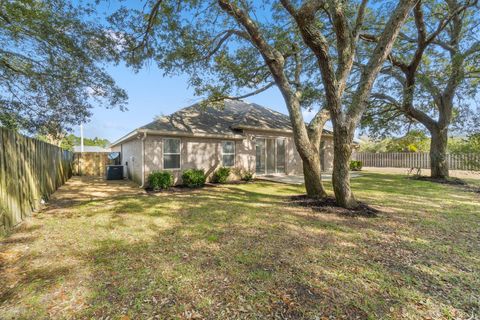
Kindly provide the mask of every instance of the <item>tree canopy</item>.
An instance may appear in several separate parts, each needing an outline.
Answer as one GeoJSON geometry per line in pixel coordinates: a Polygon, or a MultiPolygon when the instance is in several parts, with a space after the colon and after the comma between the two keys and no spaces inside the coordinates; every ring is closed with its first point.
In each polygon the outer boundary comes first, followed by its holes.
{"type": "Polygon", "coordinates": [[[357,1],[231,1],[227,0],[199,1],[154,0],[145,2],[146,13],[123,8],[111,17],[111,22],[127,36],[125,41],[134,54],[130,56],[131,64],[138,67],[152,57],[166,73],[185,72],[190,75],[190,82],[198,94],[208,96],[210,103],[228,97],[240,98],[255,94],[274,86],[278,88],[284,99],[291,119],[296,147],[303,161],[307,195],[321,197],[326,195],[320,179],[319,147],[322,129],[327,117],[331,117],[334,131],[334,153],[333,184],[337,202],[342,206],[355,206],[356,202],[350,189],[349,174],[349,162],[354,132],[366,107],[366,102],[376,77],[388,55],[397,36],[415,1],[411,0],[391,1],[369,4],[367,0],[357,1]],[[377,42],[368,46],[373,50],[360,52],[360,35],[366,31],[375,35],[377,42]],[[301,110],[302,106],[318,110],[312,121],[306,127],[301,110]]]}
{"type": "Polygon", "coordinates": [[[28,0],[16,1],[1,1],[0,9],[0,124],[4,126],[51,135],[55,135],[72,126],[86,121],[91,115],[91,109],[96,105],[124,108],[127,97],[126,92],[117,86],[114,81],[107,73],[102,62],[118,61],[118,37],[89,16],[94,13],[94,6],[74,6],[70,1],[60,0],[34,1],[28,0]]]}

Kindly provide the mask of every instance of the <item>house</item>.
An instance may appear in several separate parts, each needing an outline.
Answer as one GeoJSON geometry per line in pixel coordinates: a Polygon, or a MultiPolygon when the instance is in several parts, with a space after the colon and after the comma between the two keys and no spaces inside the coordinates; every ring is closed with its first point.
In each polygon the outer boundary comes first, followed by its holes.
{"type": "MultiPolygon", "coordinates": [[[[171,170],[176,182],[180,182],[180,178],[183,171],[190,168],[204,169],[209,178],[218,167],[232,167],[233,178],[238,178],[242,172],[254,172],[258,175],[291,175],[302,174],[302,161],[295,147],[291,124],[288,116],[256,104],[233,100],[225,100],[223,108],[204,107],[198,104],[187,107],[167,116],[163,116],[148,124],[133,131],[112,144],[112,151],[121,152],[121,163],[125,166],[127,177],[143,186],[150,172],[161,170],[171,170]]],[[[332,168],[333,154],[333,141],[331,131],[324,130],[321,152],[322,169],[327,172],[332,168]]]]}

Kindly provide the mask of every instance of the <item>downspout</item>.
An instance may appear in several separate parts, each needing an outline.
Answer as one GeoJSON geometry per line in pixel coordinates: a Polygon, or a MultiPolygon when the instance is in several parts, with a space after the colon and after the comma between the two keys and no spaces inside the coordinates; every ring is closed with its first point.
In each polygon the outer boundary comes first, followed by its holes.
{"type": "Polygon", "coordinates": [[[142,183],[140,187],[140,188],[144,188],[145,182],[145,144],[145,140],[147,136],[147,132],[146,131],[142,132],[144,133],[143,137],[141,139],[141,151],[142,159],[141,157],[142,169],[142,183]]]}

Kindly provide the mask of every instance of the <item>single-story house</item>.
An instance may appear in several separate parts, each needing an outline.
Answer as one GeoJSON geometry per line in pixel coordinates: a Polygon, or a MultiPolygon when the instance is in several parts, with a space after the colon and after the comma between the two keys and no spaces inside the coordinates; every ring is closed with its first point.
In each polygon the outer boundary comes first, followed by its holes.
{"type": "MultiPolygon", "coordinates": [[[[293,175],[302,174],[302,161],[295,147],[291,124],[288,116],[256,104],[233,100],[225,100],[223,107],[207,107],[197,104],[187,107],[167,116],[163,116],[148,124],[133,131],[112,144],[111,151],[121,152],[121,163],[125,166],[126,176],[141,185],[145,184],[150,173],[159,170],[168,170],[173,172],[176,182],[180,182],[182,171],[192,168],[204,169],[209,178],[218,167],[232,167],[232,178],[237,178],[244,172],[251,172],[257,175],[293,175]]],[[[333,159],[333,145],[332,132],[324,130],[321,148],[321,163],[324,171],[331,171],[333,159]]]]}

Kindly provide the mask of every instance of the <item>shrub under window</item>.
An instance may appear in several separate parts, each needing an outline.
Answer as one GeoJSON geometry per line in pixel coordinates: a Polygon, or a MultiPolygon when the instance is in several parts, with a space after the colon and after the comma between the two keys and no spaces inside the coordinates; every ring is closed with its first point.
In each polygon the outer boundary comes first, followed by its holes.
{"type": "Polygon", "coordinates": [[[225,167],[221,167],[214,173],[213,178],[213,182],[218,183],[226,183],[230,174],[230,168],[225,167]]]}
{"type": "Polygon", "coordinates": [[[189,169],[185,171],[184,171],[182,175],[182,180],[184,185],[191,188],[195,188],[204,186],[206,181],[206,177],[204,171],[205,170],[193,169],[189,169]]]}
{"type": "Polygon", "coordinates": [[[162,189],[166,189],[170,188],[173,184],[174,182],[174,178],[171,172],[163,171],[156,171],[149,174],[148,179],[149,186],[154,190],[157,191],[162,189]]]}
{"type": "Polygon", "coordinates": [[[253,180],[254,176],[254,172],[250,171],[246,171],[242,173],[241,178],[244,181],[248,182],[253,180]]]}

